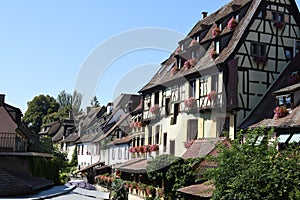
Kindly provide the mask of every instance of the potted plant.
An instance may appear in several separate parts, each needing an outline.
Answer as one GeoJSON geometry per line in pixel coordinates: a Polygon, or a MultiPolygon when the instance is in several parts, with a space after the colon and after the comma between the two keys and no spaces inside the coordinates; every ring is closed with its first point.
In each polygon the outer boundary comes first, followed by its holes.
{"type": "Polygon", "coordinates": [[[238,23],[236,19],[232,17],[229,21],[228,24],[229,29],[232,30],[236,27],[238,23]]]}
{"type": "Polygon", "coordinates": [[[212,31],[212,35],[215,37],[219,36],[221,32],[221,30],[217,27],[218,28],[214,28],[212,31]]]}
{"type": "Polygon", "coordinates": [[[145,154],[146,153],[150,152],[150,145],[144,145],[143,147],[144,149],[145,154]]]}
{"type": "Polygon", "coordinates": [[[159,146],[157,144],[153,144],[151,145],[150,146],[150,150],[151,152],[155,152],[155,151],[159,150],[159,146]]]}

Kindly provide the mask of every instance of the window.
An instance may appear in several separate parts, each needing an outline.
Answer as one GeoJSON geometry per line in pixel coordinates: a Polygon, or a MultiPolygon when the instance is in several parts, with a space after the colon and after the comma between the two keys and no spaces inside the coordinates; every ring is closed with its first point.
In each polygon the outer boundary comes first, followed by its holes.
{"type": "Polygon", "coordinates": [[[167,146],[167,133],[164,133],[163,138],[163,152],[166,152],[167,146]]]}
{"type": "Polygon", "coordinates": [[[220,117],[218,118],[217,119],[217,136],[220,137],[225,137],[227,133],[228,134],[229,132],[230,122],[230,118],[228,117],[220,117]]]}
{"type": "Polygon", "coordinates": [[[300,50],[300,41],[296,41],[295,39],[294,46],[294,55],[293,55],[295,58],[296,54],[298,54],[300,50]]]}
{"type": "Polygon", "coordinates": [[[194,80],[190,81],[189,82],[189,97],[194,97],[195,99],[196,93],[196,81],[194,80]]]}
{"type": "Polygon", "coordinates": [[[188,120],[187,129],[187,141],[189,141],[197,139],[198,131],[198,120],[196,119],[192,119],[194,120],[188,120]]]}
{"type": "Polygon", "coordinates": [[[260,19],[264,19],[265,15],[263,11],[260,11],[258,15],[259,20],[260,19]]]}
{"type": "Polygon", "coordinates": [[[251,55],[254,56],[266,56],[266,46],[265,44],[253,43],[251,45],[251,55]]]}
{"type": "Polygon", "coordinates": [[[170,153],[171,155],[175,155],[175,140],[171,140],[170,143],[170,153]]]}
{"type": "Polygon", "coordinates": [[[277,98],[277,105],[280,106],[286,106],[286,108],[291,108],[292,100],[291,95],[283,95],[278,97],[277,98]]]}
{"type": "Polygon", "coordinates": [[[136,139],[134,137],[132,140],[132,146],[135,147],[136,145],[136,139]]]}
{"type": "Polygon", "coordinates": [[[222,23],[221,22],[220,24],[219,22],[218,27],[220,30],[221,32],[223,27],[222,23]]]}
{"type": "Polygon", "coordinates": [[[148,129],[148,144],[152,144],[152,126],[149,126],[148,129]]]}
{"type": "Polygon", "coordinates": [[[285,48],[285,55],[287,60],[291,60],[293,57],[293,49],[291,48],[285,48]]]}
{"type": "Polygon", "coordinates": [[[216,75],[212,75],[211,78],[211,91],[215,91],[218,92],[218,74],[214,74],[216,75]]]}
{"type": "Polygon", "coordinates": [[[112,160],[116,159],[115,158],[115,149],[113,147],[112,152],[112,160]]]}
{"type": "Polygon", "coordinates": [[[160,126],[158,126],[160,125],[156,126],[155,137],[155,144],[159,144],[159,132],[160,126]]]}
{"type": "Polygon", "coordinates": [[[138,136],[136,140],[137,141],[136,144],[137,142],[136,146],[140,146],[140,138],[138,136]]]}
{"type": "Polygon", "coordinates": [[[176,124],[177,120],[177,117],[179,113],[179,108],[180,104],[179,103],[175,103],[174,106],[174,110],[173,114],[174,112],[173,120],[173,124],[176,124]]]}
{"type": "Polygon", "coordinates": [[[122,158],[122,148],[119,148],[118,151],[118,159],[121,160],[122,158]]]}
{"type": "Polygon", "coordinates": [[[168,116],[170,115],[170,98],[169,97],[165,99],[165,115],[168,116]]]}
{"type": "Polygon", "coordinates": [[[159,92],[155,92],[154,97],[154,104],[158,104],[159,106],[159,92]]]}
{"type": "Polygon", "coordinates": [[[272,13],[272,20],[275,22],[284,22],[284,14],[283,13],[273,12],[272,13]]]}
{"type": "Polygon", "coordinates": [[[144,136],[140,139],[141,141],[141,146],[144,146],[145,142],[145,140],[144,136]]]}

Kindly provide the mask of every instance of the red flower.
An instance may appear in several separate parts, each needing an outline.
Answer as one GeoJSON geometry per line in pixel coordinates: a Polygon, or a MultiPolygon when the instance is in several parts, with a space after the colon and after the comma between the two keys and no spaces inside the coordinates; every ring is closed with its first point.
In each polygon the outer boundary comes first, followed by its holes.
{"type": "Polygon", "coordinates": [[[212,31],[212,35],[215,37],[220,35],[221,31],[219,28],[214,28],[212,31]]]}
{"type": "Polygon", "coordinates": [[[231,30],[235,28],[237,26],[238,22],[236,21],[237,20],[232,17],[230,21],[228,22],[228,26],[230,29],[231,30]]]}

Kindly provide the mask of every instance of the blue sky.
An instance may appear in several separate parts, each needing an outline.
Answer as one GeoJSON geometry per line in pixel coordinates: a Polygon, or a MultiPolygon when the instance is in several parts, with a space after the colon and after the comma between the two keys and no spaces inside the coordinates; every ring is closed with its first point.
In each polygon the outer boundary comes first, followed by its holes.
{"type": "MultiPolygon", "coordinates": [[[[156,27],[176,31],[185,35],[201,17],[202,10],[211,13],[230,1],[228,0],[213,0],[161,1],[157,0],[147,1],[134,0],[122,1],[113,0],[109,1],[99,0],[66,0],[62,1],[58,0],[30,0],[22,1],[11,0],[9,1],[0,1],[0,23],[1,27],[0,36],[0,67],[1,71],[0,92],[6,94],[6,102],[15,106],[20,107],[23,113],[27,110],[27,103],[35,96],[41,94],[48,94],[56,98],[60,91],[65,90],[70,93],[74,90],[76,81],[82,67],[92,52],[112,37],[133,29],[148,27],[156,27]]],[[[116,96],[119,91],[117,88],[119,80],[123,79],[130,82],[126,74],[135,69],[154,65],[152,72],[158,68],[158,64],[168,57],[169,53],[158,49],[144,49],[126,54],[113,61],[109,67],[98,81],[94,94],[99,98],[101,104],[105,104],[116,96]]],[[[136,83],[132,89],[124,92],[133,92],[142,87],[143,83],[136,83]]],[[[154,75],[147,71],[147,78],[141,78],[146,83],[154,75]]],[[[87,78],[86,83],[90,83],[87,78]]],[[[298,6],[300,0],[297,0],[298,6]]]]}

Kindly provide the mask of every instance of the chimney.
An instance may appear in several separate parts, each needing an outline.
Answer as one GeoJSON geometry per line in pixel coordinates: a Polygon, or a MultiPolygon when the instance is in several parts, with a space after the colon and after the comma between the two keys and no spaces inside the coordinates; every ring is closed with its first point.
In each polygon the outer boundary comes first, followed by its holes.
{"type": "Polygon", "coordinates": [[[89,106],[85,109],[87,109],[87,114],[91,111],[91,107],[89,106]]]}
{"type": "Polygon", "coordinates": [[[110,114],[113,109],[113,102],[112,104],[111,102],[107,104],[107,114],[110,114]]]}
{"type": "Polygon", "coordinates": [[[0,105],[3,105],[5,102],[5,94],[0,94],[0,105]]]}
{"type": "Polygon", "coordinates": [[[202,12],[202,19],[206,18],[208,14],[208,12],[202,12]]]}
{"type": "Polygon", "coordinates": [[[71,109],[69,112],[69,119],[71,119],[72,121],[73,117],[73,111],[71,109]]]}

